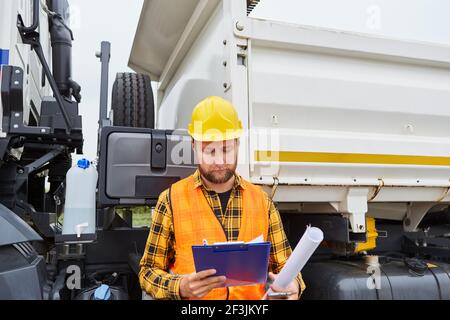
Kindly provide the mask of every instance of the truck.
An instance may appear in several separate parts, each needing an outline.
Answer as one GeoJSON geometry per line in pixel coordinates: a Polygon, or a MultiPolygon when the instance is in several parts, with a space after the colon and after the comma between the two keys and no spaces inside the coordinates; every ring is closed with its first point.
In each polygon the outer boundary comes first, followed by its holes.
{"type": "Polygon", "coordinates": [[[144,0],[128,64],[137,73],[118,73],[112,88],[110,113],[107,100],[109,44],[104,42],[98,56],[102,63],[102,80],[99,117],[98,170],[96,229],[95,234],[63,235],[60,226],[65,194],[65,176],[71,165],[71,153],[82,153],[83,132],[77,108],[81,98],[79,86],[70,78],[70,44],[72,37],[67,22],[67,0],[40,1],[34,0],[31,7],[6,0],[1,11],[9,25],[1,34],[0,48],[11,48],[8,61],[2,60],[2,136],[0,140],[0,256],[8,256],[13,265],[0,262],[0,298],[63,299],[94,299],[101,285],[107,285],[114,299],[145,299],[136,277],[149,228],[132,226],[134,208],[154,206],[161,191],[196,169],[186,129],[194,105],[205,97],[215,95],[227,99],[235,105],[245,129],[240,145],[238,173],[264,189],[277,206],[290,244],[294,248],[308,225],[319,227],[324,233],[324,242],[302,271],[307,288],[302,299],[450,299],[449,239],[450,211],[450,132],[447,125],[450,96],[450,47],[438,44],[403,40],[255,18],[250,14],[259,1],[229,0],[144,0]],[[157,82],[156,96],[152,93],[151,81],[157,82]]]}

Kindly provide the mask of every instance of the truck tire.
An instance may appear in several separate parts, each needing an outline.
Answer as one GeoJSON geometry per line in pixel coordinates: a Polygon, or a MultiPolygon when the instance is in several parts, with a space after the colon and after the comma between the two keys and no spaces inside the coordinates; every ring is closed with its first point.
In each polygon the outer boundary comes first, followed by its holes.
{"type": "Polygon", "coordinates": [[[117,73],[115,82],[114,82],[112,90],[112,98],[113,122],[113,126],[141,127],[146,128],[154,128],[154,101],[150,77],[146,75],[134,73],[117,73]]]}

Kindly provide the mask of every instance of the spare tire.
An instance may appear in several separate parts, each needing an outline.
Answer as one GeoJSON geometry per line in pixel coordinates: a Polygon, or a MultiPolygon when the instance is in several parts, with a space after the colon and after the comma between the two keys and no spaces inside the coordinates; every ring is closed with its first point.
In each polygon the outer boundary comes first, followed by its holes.
{"type": "Polygon", "coordinates": [[[114,126],[140,127],[149,128],[154,128],[154,101],[150,77],[146,75],[134,73],[117,73],[115,82],[114,82],[112,90],[112,99],[113,123],[114,126]]]}

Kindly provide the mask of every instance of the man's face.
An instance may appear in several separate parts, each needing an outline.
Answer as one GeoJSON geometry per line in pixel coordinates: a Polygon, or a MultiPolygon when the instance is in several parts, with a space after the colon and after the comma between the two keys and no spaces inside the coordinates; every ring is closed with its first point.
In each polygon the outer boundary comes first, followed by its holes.
{"type": "Polygon", "coordinates": [[[212,142],[205,142],[193,141],[193,146],[199,166],[199,170],[203,177],[212,183],[217,184],[225,183],[233,176],[237,166],[237,162],[239,145],[239,139],[231,139],[231,140],[212,142]]]}

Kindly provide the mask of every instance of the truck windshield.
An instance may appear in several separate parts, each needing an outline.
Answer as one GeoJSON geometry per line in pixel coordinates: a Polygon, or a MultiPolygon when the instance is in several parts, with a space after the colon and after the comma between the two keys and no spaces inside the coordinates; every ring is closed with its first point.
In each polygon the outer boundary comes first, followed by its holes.
{"type": "Polygon", "coordinates": [[[319,27],[377,35],[397,39],[429,42],[450,45],[450,1],[446,0],[261,0],[249,16],[251,17],[319,27]]]}

